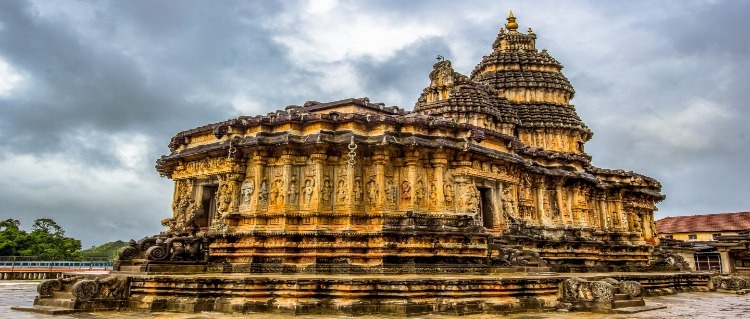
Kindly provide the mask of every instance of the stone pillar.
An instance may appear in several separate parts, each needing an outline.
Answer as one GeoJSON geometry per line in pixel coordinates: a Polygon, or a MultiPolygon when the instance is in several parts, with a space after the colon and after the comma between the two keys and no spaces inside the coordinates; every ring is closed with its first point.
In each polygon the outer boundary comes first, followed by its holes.
{"type": "Polygon", "coordinates": [[[614,217],[618,219],[618,230],[625,231],[629,229],[628,221],[624,210],[623,199],[623,191],[621,190],[615,194],[613,201],[615,212],[618,214],[614,217]]]}
{"type": "Polygon", "coordinates": [[[734,267],[731,257],[730,259],[729,250],[726,248],[718,248],[719,256],[720,254],[721,266],[721,273],[724,274],[729,274],[733,272],[734,272],[734,267]]]}
{"type": "Polygon", "coordinates": [[[386,201],[385,194],[385,165],[388,159],[387,149],[377,149],[373,157],[373,161],[375,165],[375,180],[377,192],[376,202],[372,205],[372,209],[376,211],[383,211],[385,206],[386,201]]]}
{"type": "Polygon", "coordinates": [[[442,152],[436,152],[432,154],[431,163],[434,169],[434,180],[427,183],[434,183],[435,189],[436,194],[432,195],[431,192],[433,191],[430,186],[428,186],[429,198],[435,197],[435,202],[430,201],[430,205],[433,211],[439,211],[441,212],[445,210],[444,187],[444,170],[447,163],[447,158],[445,153],[441,151],[442,152]]]}
{"type": "Polygon", "coordinates": [[[250,211],[258,212],[262,207],[260,207],[259,198],[261,191],[261,185],[264,178],[264,174],[267,163],[267,156],[266,152],[257,151],[251,160],[252,164],[251,170],[253,171],[255,190],[251,196],[250,211]]]}
{"type": "Polygon", "coordinates": [[[651,218],[652,214],[646,213],[639,213],[640,219],[641,217],[642,234],[645,240],[648,241],[656,235],[652,233],[652,231],[650,226],[651,224],[651,218]]]}
{"type": "MultiPolygon", "coordinates": [[[[324,179],[323,179],[325,164],[327,157],[325,153],[320,152],[318,153],[314,153],[310,155],[313,165],[312,169],[314,173],[313,182],[314,180],[313,193],[309,205],[310,210],[319,212],[323,210],[323,203],[320,191],[323,186],[324,179]]],[[[311,223],[317,224],[317,220],[315,220],[311,223]]]]}
{"type": "Polygon", "coordinates": [[[563,201],[563,191],[568,191],[563,188],[563,181],[564,180],[560,179],[555,180],[556,194],[556,198],[550,200],[556,200],[558,208],[559,208],[561,221],[563,225],[570,226],[573,224],[572,215],[571,209],[566,201],[563,201]]]}
{"type": "Polygon", "coordinates": [[[599,222],[601,230],[606,230],[610,229],[608,214],[606,203],[606,198],[607,198],[606,194],[601,194],[596,196],[596,204],[598,207],[598,213],[600,222],[599,222]]]}
{"type": "Polygon", "coordinates": [[[545,189],[543,181],[539,180],[536,184],[536,188],[534,194],[537,213],[537,218],[540,225],[547,225],[548,221],[545,217],[544,197],[544,193],[545,189]]]}
{"type": "Polygon", "coordinates": [[[409,191],[409,197],[412,199],[406,203],[405,209],[412,212],[415,208],[414,204],[416,195],[417,169],[417,165],[419,161],[419,151],[413,148],[408,150],[406,155],[407,175],[407,180],[410,188],[409,191]]]}

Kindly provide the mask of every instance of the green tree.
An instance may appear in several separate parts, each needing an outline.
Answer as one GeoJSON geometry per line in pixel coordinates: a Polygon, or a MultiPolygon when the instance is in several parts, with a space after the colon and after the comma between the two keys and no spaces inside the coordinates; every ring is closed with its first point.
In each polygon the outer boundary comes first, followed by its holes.
{"type": "Polygon", "coordinates": [[[34,221],[34,223],[29,234],[31,245],[26,249],[18,251],[20,255],[33,256],[38,256],[46,258],[63,259],[76,259],[80,258],[81,241],[77,239],[66,237],[63,229],[54,220],[47,218],[42,218],[34,221]]]}
{"type": "Polygon", "coordinates": [[[18,255],[22,250],[26,250],[29,245],[29,234],[25,231],[20,229],[20,221],[13,219],[6,219],[0,223],[0,256],[9,256],[18,255]]]}

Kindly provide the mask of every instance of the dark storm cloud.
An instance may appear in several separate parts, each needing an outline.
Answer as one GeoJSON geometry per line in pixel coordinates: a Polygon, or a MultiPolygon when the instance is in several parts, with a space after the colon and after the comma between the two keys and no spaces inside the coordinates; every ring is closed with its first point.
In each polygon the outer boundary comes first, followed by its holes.
{"type": "Polygon", "coordinates": [[[371,100],[410,109],[428,82],[428,75],[438,53],[451,60],[457,71],[467,75],[490,49],[509,9],[514,11],[523,30],[531,26],[538,35],[537,45],[565,64],[564,71],[578,92],[573,102],[581,116],[596,134],[586,147],[597,166],[630,170],[659,178],[669,199],[661,204],[658,216],[746,210],[750,203],[742,190],[750,175],[744,163],[748,155],[750,109],[745,101],[750,81],[750,36],[744,13],[750,12],[750,3],[739,1],[638,1],[616,2],[584,1],[241,1],[233,2],[179,1],[32,2],[0,1],[0,59],[26,78],[5,94],[0,80],[0,174],[0,218],[21,218],[27,227],[36,217],[52,217],[88,245],[110,240],[135,238],[159,232],[159,220],[169,215],[172,181],[159,178],[152,168],[154,160],[168,151],[166,145],[175,132],[242,115],[264,114],[290,104],[368,96],[371,100]]]}

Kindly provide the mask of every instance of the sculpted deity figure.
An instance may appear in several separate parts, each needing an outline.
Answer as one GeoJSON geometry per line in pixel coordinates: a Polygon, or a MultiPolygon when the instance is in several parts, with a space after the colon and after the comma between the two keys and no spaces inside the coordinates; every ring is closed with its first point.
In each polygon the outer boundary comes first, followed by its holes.
{"type": "Polygon", "coordinates": [[[476,187],[476,186],[471,185],[473,186],[467,186],[466,191],[467,191],[466,208],[468,211],[473,212],[479,212],[479,207],[480,203],[479,198],[480,198],[479,191],[476,187]]]}
{"type": "Polygon", "coordinates": [[[455,195],[453,187],[453,185],[449,183],[444,185],[444,197],[446,205],[448,206],[452,205],[455,195]]]}
{"type": "Polygon", "coordinates": [[[270,194],[271,192],[270,198],[271,204],[274,205],[278,204],[279,202],[283,202],[283,196],[282,191],[283,181],[279,178],[278,178],[274,180],[272,184],[270,194]],[[279,200],[282,199],[281,201],[279,200]]]}
{"type": "Polygon", "coordinates": [[[514,201],[510,192],[510,188],[508,187],[504,187],[501,196],[502,205],[504,212],[506,216],[515,217],[517,216],[515,210],[515,206],[514,201]]]}
{"type": "Polygon", "coordinates": [[[630,218],[630,227],[631,231],[641,232],[642,230],[642,225],[641,218],[638,213],[633,212],[629,212],[630,218]]]}
{"type": "Polygon", "coordinates": [[[311,203],[312,197],[314,190],[314,180],[310,179],[306,179],[305,184],[303,191],[303,200],[304,204],[308,205],[311,203]]]}
{"type": "Polygon", "coordinates": [[[330,203],[332,193],[332,189],[330,180],[326,179],[325,181],[324,179],[323,185],[321,191],[322,202],[326,204],[330,203]]]}
{"type": "Polygon", "coordinates": [[[231,189],[227,183],[223,183],[220,187],[218,191],[217,198],[218,198],[217,205],[217,210],[220,214],[217,214],[217,217],[223,213],[228,212],[231,201],[232,200],[231,195],[231,189]]]}
{"type": "Polygon", "coordinates": [[[385,190],[386,194],[386,200],[390,203],[395,203],[396,201],[396,190],[392,180],[389,178],[386,182],[386,186],[385,190]]]}
{"type": "Polygon", "coordinates": [[[267,203],[269,193],[267,180],[266,182],[265,178],[261,183],[258,196],[259,201],[263,204],[267,203]]]}
{"type": "Polygon", "coordinates": [[[346,181],[342,179],[338,181],[337,192],[337,199],[339,203],[344,203],[347,199],[347,188],[346,181]]]}
{"type": "Polygon", "coordinates": [[[415,194],[415,204],[422,204],[424,197],[424,185],[422,181],[423,180],[418,180],[416,185],[415,194]]]}
{"type": "Polygon", "coordinates": [[[367,182],[367,187],[368,203],[373,204],[377,203],[378,191],[376,183],[373,177],[367,182]]]}
{"type": "Polygon", "coordinates": [[[434,182],[431,182],[430,184],[430,188],[429,199],[431,204],[436,204],[437,202],[437,191],[434,182]]]}
{"type": "Polygon", "coordinates": [[[411,199],[411,189],[410,185],[408,181],[403,181],[401,185],[401,199],[404,201],[410,201],[411,199]]]}
{"type": "Polygon", "coordinates": [[[293,179],[290,184],[288,192],[289,205],[295,205],[297,202],[297,195],[298,191],[296,187],[296,180],[293,179]]]}
{"type": "Polygon", "coordinates": [[[246,204],[250,204],[255,189],[255,185],[253,181],[254,180],[249,179],[245,181],[241,187],[242,201],[242,203],[246,204]]]}
{"type": "Polygon", "coordinates": [[[355,180],[354,185],[353,191],[354,195],[354,201],[357,203],[361,202],[362,198],[362,190],[361,181],[359,180],[355,180]]]}

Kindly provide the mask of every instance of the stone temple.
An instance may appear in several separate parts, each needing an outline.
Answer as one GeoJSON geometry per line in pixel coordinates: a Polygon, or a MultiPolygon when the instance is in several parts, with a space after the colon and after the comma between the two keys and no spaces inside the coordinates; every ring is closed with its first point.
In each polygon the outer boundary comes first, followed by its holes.
{"type": "Polygon", "coordinates": [[[594,167],[583,146],[593,135],[570,103],[575,93],[558,60],[536,46],[537,35],[529,29],[523,34],[511,13],[488,52],[468,76],[453,70],[451,62],[440,58],[429,75],[429,82],[411,111],[358,98],[323,103],[311,101],[264,115],[244,116],[180,132],[168,143],[171,153],[157,160],[156,170],[175,182],[171,217],[162,221],[169,230],[131,243],[121,253],[113,274],[103,279],[74,279],[40,284],[37,306],[53,303],[53,298],[68,290],[79,303],[68,306],[78,309],[92,307],[187,311],[316,311],[424,313],[429,312],[467,313],[554,307],[562,302],[587,309],[643,302],[627,299],[646,291],[706,286],[708,275],[643,275],[646,271],[673,269],[683,263],[658,246],[653,217],[656,203],[664,199],[657,180],[631,172],[594,167]],[[603,282],[555,274],[612,271],[640,272],[603,282]]]}
{"type": "MultiPolygon", "coordinates": [[[[167,223],[173,236],[194,236],[208,240],[208,261],[220,261],[236,272],[301,272],[322,268],[343,272],[374,272],[450,268],[467,269],[508,264],[508,253],[540,258],[557,270],[585,267],[602,270],[647,267],[651,248],[656,243],[653,222],[654,204],[663,199],[658,181],[636,173],[594,167],[583,146],[593,135],[569,102],[576,92],[561,71],[563,66],[546,51],[536,49],[537,35],[530,30],[522,34],[512,14],[492,45],[492,49],[468,76],[455,72],[450,61],[439,59],[412,111],[370,102],[367,98],[321,103],[312,101],[260,116],[244,116],[178,133],[170,143],[171,154],[158,159],[157,172],[175,181],[173,216],[167,223]]],[[[150,260],[170,259],[170,255],[154,256],[150,260]]]]}

